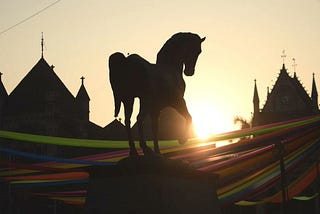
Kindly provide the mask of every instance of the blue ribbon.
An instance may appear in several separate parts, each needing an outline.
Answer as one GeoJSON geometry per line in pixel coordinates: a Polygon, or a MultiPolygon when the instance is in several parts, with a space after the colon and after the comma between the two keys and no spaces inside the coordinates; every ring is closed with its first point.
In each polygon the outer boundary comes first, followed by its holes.
{"type": "Polygon", "coordinates": [[[20,156],[28,158],[33,159],[48,161],[53,161],[62,163],[79,164],[91,165],[104,166],[110,166],[115,165],[118,163],[110,162],[103,162],[87,161],[70,159],[53,157],[49,156],[41,155],[30,153],[20,151],[4,148],[0,148],[0,152],[11,154],[16,156],[20,156]]]}

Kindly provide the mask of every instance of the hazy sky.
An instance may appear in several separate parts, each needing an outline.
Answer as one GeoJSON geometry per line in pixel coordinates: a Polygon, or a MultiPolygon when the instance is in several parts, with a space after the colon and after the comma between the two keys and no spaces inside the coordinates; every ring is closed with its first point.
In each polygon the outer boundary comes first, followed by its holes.
{"type": "MultiPolygon", "coordinates": [[[[266,98],[267,87],[272,88],[282,65],[282,49],[287,50],[285,62],[290,74],[293,75],[292,58],[296,58],[296,72],[309,94],[311,91],[312,73],[315,73],[319,91],[320,89],[320,0],[199,0],[195,1],[183,0],[142,0],[138,1],[110,0],[62,0],[38,15],[0,35],[0,70],[3,74],[2,80],[9,94],[41,57],[40,39],[43,31],[45,42],[45,58],[49,64],[54,64],[56,73],[75,96],[81,84],[80,77],[85,76],[85,85],[90,97],[90,120],[100,125],[104,126],[113,120],[113,99],[108,77],[107,59],[113,52],[120,51],[124,53],[138,53],[151,62],[155,62],[157,52],[171,35],[178,32],[193,32],[208,37],[202,46],[203,51],[199,57],[194,77],[185,77],[187,85],[185,98],[195,122],[202,120],[201,124],[215,133],[231,129],[234,116],[241,116],[249,120],[254,107],[252,103],[254,82],[256,78],[260,99],[260,107],[262,108],[266,98]]],[[[0,32],[1,32],[55,2],[54,0],[0,0],[0,32]]]]}

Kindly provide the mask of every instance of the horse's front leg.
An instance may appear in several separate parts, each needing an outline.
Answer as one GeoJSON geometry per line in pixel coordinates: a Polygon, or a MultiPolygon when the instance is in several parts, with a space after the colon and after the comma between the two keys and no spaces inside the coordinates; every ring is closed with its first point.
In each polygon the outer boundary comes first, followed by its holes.
{"type": "Polygon", "coordinates": [[[180,137],[179,142],[181,144],[185,144],[188,139],[190,135],[191,128],[192,122],[192,118],[187,108],[186,103],[184,99],[185,98],[180,98],[178,99],[177,99],[175,103],[174,103],[172,107],[173,107],[184,117],[186,121],[185,130],[182,136],[180,137]]]}
{"type": "Polygon", "coordinates": [[[160,111],[155,111],[157,112],[153,112],[151,115],[152,131],[153,135],[154,147],[154,152],[158,154],[160,154],[160,151],[158,141],[158,136],[159,124],[158,120],[160,113],[160,111]]]}

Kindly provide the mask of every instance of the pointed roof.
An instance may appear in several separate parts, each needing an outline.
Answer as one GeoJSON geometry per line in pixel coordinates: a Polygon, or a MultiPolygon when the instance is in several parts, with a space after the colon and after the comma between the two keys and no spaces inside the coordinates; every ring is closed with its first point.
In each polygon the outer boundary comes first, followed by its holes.
{"type": "Polygon", "coordinates": [[[115,119],[113,121],[103,128],[103,132],[105,137],[105,139],[112,140],[127,140],[127,135],[125,127],[119,120],[115,119]]]}
{"type": "Polygon", "coordinates": [[[27,75],[26,75],[11,93],[9,96],[9,113],[15,113],[24,114],[30,112],[43,112],[48,99],[53,99],[58,102],[64,108],[70,108],[74,101],[74,97],[71,93],[56,74],[53,69],[46,61],[42,56],[40,59],[27,75]]]}
{"type": "Polygon", "coordinates": [[[298,98],[309,107],[313,104],[311,104],[311,99],[302,85],[295,73],[294,77],[290,77],[285,66],[285,64],[283,64],[280,73],[272,90],[262,110],[263,112],[270,111],[270,109],[273,109],[273,104],[271,103],[275,103],[276,96],[280,94],[284,94],[288,93],[290,94],[288,95],[300,97],[298,98]]]}
{"type": "Polygon", "coordinates": [[[315,79],[315,75],[313,72],[312,90],[311,95],[312,98],[317,98],[318,96],[318,95],[315,79]]]}
{"type": "Polygon", "coordinates": [[[287,73],[287,69],[285,68],[285,64],[283,62],[282,69],[279,71],[282,73],[287,73]]]}
{"type": "Polygon", "coordinates": [[[256,78],[254,81],[254,91],[253,102],[259,102],[258,89],[257,91],[256,78]]]}
{"type": "Polygon", "coordinates": [[[82,82],[81,83],[80,89],[79,90],[76,96],[76,99],[81,99],[90,101],[90,98],[88,94],[84,85],[84,79],[86,78],[82,77],[80,78],[82,82]]]}
{"type": "Polygon", "coordinates": [[[125,128],[125,127],[118,119],[114,119],[114,120],[103,128],[106,130],[113,130],[119,128],[125,128]]]}
{"type": "Polygon", "coordinates": [[[8,95],[8,94],[2,82],[2,78],[1,78],[3,73],[0,72],[0,98],[7,97],[8,95]]]}

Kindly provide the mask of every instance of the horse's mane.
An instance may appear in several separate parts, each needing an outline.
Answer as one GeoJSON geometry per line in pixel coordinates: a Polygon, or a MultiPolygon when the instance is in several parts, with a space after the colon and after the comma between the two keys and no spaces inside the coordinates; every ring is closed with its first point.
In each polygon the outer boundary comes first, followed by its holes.
{"type": "Polygon", "coordinates": [[[174,54],[176,54],[174,50],[178,50],[180,49],[178,48],[183,46],[180,44],[184,44],[187,41],[194,39],[202,39],[196,34],[195,34],[188,32],[182,32],[174,34],[170,39],[168,39],[160,50],[157,55],[157,63],[161,63],[161,62],[169,57],[172,57],[171,55],[169,56],[169,53],[174,54]]]}

